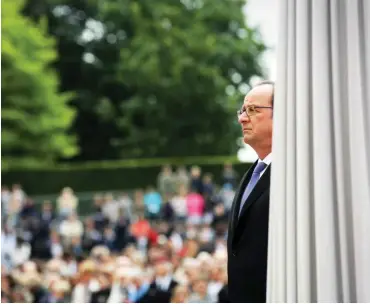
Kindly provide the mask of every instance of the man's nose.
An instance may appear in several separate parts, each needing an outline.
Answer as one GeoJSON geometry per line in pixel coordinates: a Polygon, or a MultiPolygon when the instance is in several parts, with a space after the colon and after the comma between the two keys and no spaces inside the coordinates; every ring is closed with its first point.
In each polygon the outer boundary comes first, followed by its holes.
{"type": "Polygon", "coordinates": [[[250,119],[248,115],[244,112],[240,115],[239,114],[238,120],[240,124],[242,124],[246,122],[250,121],[250,119]]]}

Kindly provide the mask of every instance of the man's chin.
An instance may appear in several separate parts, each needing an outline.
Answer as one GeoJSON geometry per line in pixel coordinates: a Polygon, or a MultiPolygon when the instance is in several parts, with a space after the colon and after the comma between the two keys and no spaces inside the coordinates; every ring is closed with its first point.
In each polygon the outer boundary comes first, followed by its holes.
{"type": "Polygon", "coordinates": [[[253,140],[252,141],[252,136],[251,136],[247,134],[243,134],[243,140],[245,144],[251,145],[251,144],[253,140]]]}

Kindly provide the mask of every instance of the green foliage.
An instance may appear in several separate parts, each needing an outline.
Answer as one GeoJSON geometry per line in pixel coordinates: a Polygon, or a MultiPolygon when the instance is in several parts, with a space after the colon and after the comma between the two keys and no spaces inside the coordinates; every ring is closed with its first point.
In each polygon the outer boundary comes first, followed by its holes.
{"type": "Polygon", "coordinates": [[[115,142],[122,147],[122,156],[130,155],[139,157],[146,156],[216,155],[236,152],[235,138],[238,136],[239,128],[235,128],[235,106],[225,93],[226,86],[234,85],[232,78],[236,73],[241,78],[237,81],[248,81],[249,77],[260,73],[257,61],[259,53],[264,50],[264,46],[256,40],[255,33],[245,26],[242,10],[243,1],[206,0],[200,1],[125,1],[117,0],[104,3],[103,15],[112,19],[119,3],[121,13],[129,18],[117,18],[115,24],[129,23],[134,32],[131,38],[129,34],[125,46],[120,52],[121,66],[118,74],[129,90],[135,91],[134,95],[121,105],[124,114],[118,120],[119,126],[123,128],[128,136],[115,142]]]}
{"type": "Polygon", "coordinates": [[[4,184],[9,185],[16,183],[20,183],[28,194],[34,195],[59,193],[62,188],[68,186],[72,187],[76,192],[93,191],[132,190],[138,188],[144,188],[155,183],[162,166],[166,164],[172,165],[174,169],[178,166],[183,165],[189,167],[193,165],[199,165],[204,173],[208,172],[214,175],[216,183],[221,183],[222,170],[225,162],[232,163],[239,174],[239,178],[246,172],[250,165],[239,163],[235,157],[223,156],[211,156],[207,157],[188,157],[180,158],[131,160],[119,161],[92,162],[83,164],[63,165],[52,168],[32,168],[3,172],[2,179],[4,184]]]}
{"type": "Polygon", "coordinates": [[[47,165],[52,163],[60,157],[73,157],[77,151],[73,137],[65,134],[74,117],[74,111],[66,105],[70,98],[71,94],[58,94],[58,77],[49,66],[56,58],[55,44],[53,39],[48,36],[45,31],[46,25],[44,21],[37,26],[21,15],[20,11],[23,6],[23,1],[17,0],[7,0],[2,2],[2,64],[1,68],[2,94],[2,165],[3,169],[35,165],[47,165]]]}
{"type": "MultiPolygon", "coordinates": [[[[159,167],[168,164],[175,166],[199,164],[197,165],[210,165],[226,163],[236,164],[240,163],[236,156],[201,156],[193,157],[181,157],[159,158],[149,158],[116,160],[98,161],[93,161],[81,163],[64,163],[53,166],[52,171],[67,171],[69,172],[82,170],[86,170],[122,168],[132,168],[155,167],[159,167]]],[[[52,168],[42,166],[32,165],[19,169],[25,172],[37,170],[40,171],[48,171],[52,168]]],[[[7,171],[15,171],[13,170],[4,170],[7,171]]]]}
{"type": "Polygon", "coordinates": [[[86,0],[64,0],[62,6],[58,0],[29,0],[24,12],[35,20],[47,16],[50,31],[58,41],[59,58],[56,65],[62,81],[61,89],[76,92],[73,104],[78,112],[72,128],[79,138],[80,154],[74,159],[80,161],[109,159],[204,155],[233,154],[237,147],[235,141],[240,132],[236,122],[235,112],[247,87],[250,77],[263,74],[258,65],[259,56],[265,48],[254,30],[246,26],[242,10],[245,0],[112,0],[108,1],[86,0]]]}

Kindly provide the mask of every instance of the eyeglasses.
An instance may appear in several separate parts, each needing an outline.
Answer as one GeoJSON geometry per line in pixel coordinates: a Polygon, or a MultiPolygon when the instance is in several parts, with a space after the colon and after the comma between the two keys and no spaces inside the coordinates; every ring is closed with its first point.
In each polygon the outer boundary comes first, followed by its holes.
{"type": "Polygon", "coordinates": [[[259,106],[249,105],[251,106],[244,107],[244,106],[239,110],[237,112],[238,117],[240,116],[245,112],[249,118],[250,117],[256,115],[259,111],[256,109],[262,108],[266,108],[273,109],[273,107],[263,106],[259,106]]]}

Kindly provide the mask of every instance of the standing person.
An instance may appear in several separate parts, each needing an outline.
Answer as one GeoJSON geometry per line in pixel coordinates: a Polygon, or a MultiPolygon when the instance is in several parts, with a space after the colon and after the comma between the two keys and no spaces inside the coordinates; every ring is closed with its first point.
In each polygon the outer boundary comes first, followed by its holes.
{"type": "Polygon", "coordinates": [[[213,209],[214,205],[214,201],[215,186],[213,182],[213,178],[212,174],[208,173],[206,173],[203,177],[203,194],[205,201],[205,207],[207,212],[209,212],[213,209]]]}
{"type": "Polygon", "coordinates": [[[141,303],[169,303],[171,298],[172,293],[174,289],[179,283],[174,279],[173,274],[173,268],[172,264],[168,261],[166,257],[159,257],[155,262],[155,275],[151,283],[147,292],[138,302],[141,303]]]}
{"type": "Polygon", "coordinates": [[[191,170],[190,185],[190,189],[195,189],[197,193],[202,194],[203,194],[204,189],[203,188],[203,183],[201,175],[202,171],[200,167],[196,166],[192,166],[191,170]]]}
{"type": "Polygon", "coordinates": [[[69,187],[65,187],[62,191],[60,196],[57,199],[57,204],[60,218],[63,220],[67,218],[70,214],[77,212],[79,199],[75,196],[73,189],[69,187]]]}
{"type": "Polygon", "coordinates": [[[226,162],[224,165],[223,176],[222,175],[223,183],[224,184],[230,184],[234,187],[233,188],[238,184],[236,184],[237,178],[237,174],[233,167],[231,163],[226,162]]]}
{"type": "Polygon", "coordinates": [[[144,201],[145,211],[146,215],[149,220],[155,220],[159,219],[162,206],[162,198],[160,194],[154,187],[150,186],[149,186],[145,195],[144,196],[144,201]]]}
{"type": "Polygon", "coordinates": [[[191,223],[196,225],[200,224],[203,217],[205,206],[205,202],[203,196],[197,192],[196,188],[192,188],[189,194],[187,195],[186,200],[188,218],[191,223]]]}
{"type": "Polygon", "coordinates": [[[166,165],[162,167],[162,170],[158,176],[157,180],[158,184],[157,186],[159,191],[162,196],[169,195],[171,195],[175,193],[176,183],[176,178],[173,173],[172,170],[171,166],[167,165],[166,165]]]}
{"type": "Polygon", "coordinates": [[[184,222],[187,216],[187,195],[188,193],[187,189],[185,185],[181,185],[179,188],[178,194],[174,196],[171,200],[171,202],[176,218],[177,221],[184,222]]]}
{"type": "Polygon", "coordinates": [[[176,185],[176,192],[178,192],[181,187],[184,187],[188,192],[189,188],[190,182],[190,177],[187,171],[185,166],[179,166],[176,173],[175,177],[176,185]]]}
{"type": "Polygon", "coordinates": [[[265,81],[254,87],[246,96],[242,107],[238,114],[238,120],[242,127],[244,142],[250,145],[257,153],[258,159],[244,176],[238,188],[233,202],[229,221],[228,244],[228,287],[230,302],[266,302],[267,261],[270,179],[272,141],[274,82],[265,81]]]}

